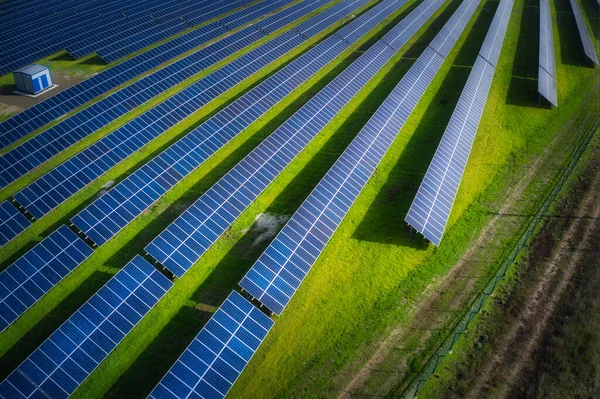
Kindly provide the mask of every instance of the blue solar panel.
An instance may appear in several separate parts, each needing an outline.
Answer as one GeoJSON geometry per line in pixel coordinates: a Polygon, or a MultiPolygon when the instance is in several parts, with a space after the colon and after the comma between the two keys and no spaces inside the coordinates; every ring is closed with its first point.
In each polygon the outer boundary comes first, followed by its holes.
{"type": "Polygon", "coordinates": [[[513,5],[513,0],[501,0],[483,45],[437,150],[409,210],[405,220],[434,244],[439,246],[461,181],[485,105],[500,52],[513,5]]]}
{"type": "Polygon", "coordinates": [[[4,245],[14,238],[31,225],[31,222],[21,213],[7,200],[4,200],[0,205],[0,247],[4,245]]]}
{"type": "Polygon", "coordinates": [[[586,56],[596,65],[600,66],[588,29],[584,20],[577,0],[569,0],[573,11],[577,26],[584,50],[586,56]]]}
{"type": "Polygon", "coordinates": [[[122,26],[96,33],[93,37],[67,46],[66,50],[76,59],[90,54],[112,43],[119,42],[131,42],[134,37],[143,38],[141,43],[125,55],[129,54],[170,36],[193,27],[199,23],[206,21],[241,6],[248,4],[250,0],[206,0],[202,1],[192,0],[178,0],[167,7],[163,7],[159,13],[153,13],[152,18],[144,17],[144,23],[130,23],[126,26],[122,26]],[[188,23],[188,17],[198,21],[195,23],[188,23]]]}
{"type": "Polygon", "coordinates": [[[72,231],[67,227],[63,225],[47,237],[6,269],[0,273],[0,332],[11,324],[36,302],[93,253],[92,249],[72,231]]]}
{"type": "MultiPolygon", "coordinates": [[[[431,15],[443,4],[444,0],[424,2],[339,75],[222,178],[146,247],[146,251],[180,278],[193,265],[231,224],[305,147],[352,99],[396,53],[387,45],[392,42],[399,48],[406,43],[431,15]]],[[[340,35],[352,37],[354,31],[361,30],[366,26],[373,27],[403,5],[404,1],[381,3],[340,31],[340,35]]],[[[321,49],[315,48],[318,54],[321,49]]]]}
{"type": "MultiPolygon", "coordinates": [[[[101,94],[105,93],[121,84],[154,68],[167,61],[175,58],[194,48],[227,32],[221,25],[221,21],[227,20],[227,26],[234,29],[266,13],[274,10],[293,0],[284,0],[271,2],[262,2],[232,14],[222,19],[206,25],[160,45],[108,69],[56,94],[51,97],[0,123],[0,148],[3,148],[47,123],[52,121],[101,94]]],[[[278,20],[278,16],[268,18],[278,20]]]]}
{"type": "Polygon", "coordinates": [[[0,397],[13,399],[22,398],[66,398],[72,394],[94,370],[153,307],[171,287],[173,283],[138,255],[122,269],[63,324],[15,370],[0,384],[0,397]]]}
{"type": "Polygon", "coordinates": [[[143,32],[151,27],[169,26],[168,22],[176,19],[178,13],[195,10],[204,5],[207,16],[212,13],[216,17],[211,11],[225,5],[225,10],[220,11],[227,11],[225,0],[216,1],[206,0],[200,2],[193,0],[149,0],[144,2],[134,1],[121,2],[110,0],[101,2],[101,7],[95,12],[87,12],[66,17],[61,22],[61,16],[57,16],[49,25],[41,23],[30,29],[18,28],[0,42],[0,70],[7,72],[10,68],[21,64],[26,65],[29,61],[39,59],[63,49],[71,49],[74,56],[79,57],[90,53],[103,43],[105,38],[126,38],[143,32]]]}
{"type": "MultiPolygon", "coordinates": [[[[146,112],[113,132],[35,181],[15,195],[16,199],[37,218],[40,218],[65,200],[124,159],[220,94],[254,73],[270,59],[261,54],[261,50],[257,49],[202,79],[190,87],[146,112]]],[[[306,14],[319,5],[315,3],[311,7],[293,11],[296,16],[299,10],[306,14]]],[[[266,25],[277,21],[276,18],[262,21],[266,25]]],[[[282,12],[278,16],[286,16],[282,12]]],[[[274,51],[282,51],[282,47],[274,51]]]]}
{"type": "MultiPolygon", "coordinates": [[[[172,35],[195,26],[212,18],[241,6],[246,6],[251,1],[237,1],[219,5],[220,6],[209,12],[199,10],[183,15],[180,19],[169,21],[166,24],[161,22],[160,27],[153,27],[137,34],[121,40],[106,40],[97,46],[98,50],[96,52],[101,58],[107,62],[111,62],[128,55],[160,40],[167,38],[172,35]]],[[[266,1],[252,8],[262,8],[269,12],[285,4],[289,4],[289,1],[266,1]]],[[[252,13],[251,20],[264,14],[264,11],[259,15],[252,13]]]]}
{"type": "Polygon", "coordinates": [[[256,351],[272,327],[274,322],[239,294],[233,291],[200,332],[148,397],[156,399],[171,398],[203,398],[220,399],[224,398],[256,351]]]}
{"type": "MultiPolygon", "coordinates": [[[[316,57],[308,63],[305,56],[302,62],[294,62],[292,67],[286,67],[233,103],[210,120],[191,132],[79,213],[72,219],[73,223],[99,245],[105,242],[146,209],[174,185],[182,179],[243,129],[268,110],[319,69],[326,64],[327,58],[316,57]]],[[[293,31],[288,31],[255,49],[207,77],[206,84],[213,85],[215,81],[223,88],[223,82],[230,82],[231,86],[264,67],[298,46],[308,39],[307,35],[300,36],[293,31]]],[[[367,0],[348,0],[334,6],[301,24],[301,27],[309,27],[313,24],[320,24],[324,20],[333,23],[365,4],[367,0]]],[[[342,41],[335,37],[330,40],[336,43],[338,54],[346,47],[342,41]]],[[[323,56],[336,56],[324,52],[323,56]]]]}
{"type": "MultiPolygon", "coordinates": [[[[265,37],[264,33],[252,27],[247,28],[195,52],[115,92],[36,136],[5,154],[0,156],[0,187],[4,187],[63,150],[158,95],[249,45],[265,37]]],[[[165,119],[173,124],[182,119],[180,113],[190,114],[198,109],[199,103],[191,103],[179,110],[183,103],[194,100],[203,84],[212,83],[206,77],[146,112],[172,113],[180,119],[173,120],[173,115],[165,119]]],[[[320,6],[333,0],[319,0],[308,4],[300,3],[306,15],[320,6]]],[[[236,71],[241,68],[239,64],[243,60],[248,63],[248,53],[221,69],[221,73],[235,64],[236,71]]],[[[205,95],[212,100],[225,90],[215,83],[215,87],[205,95]]],[[[269,43],[274,45],[283,35],[269,43]]],[[[141,119],[137,118],[130,122],[134,124],[141,119]]],[[[296,36],[292,31],[286,34],[296,36]]],[[[291,12],[283,9],[282,13],[291,12]]],[[[260,48],[268,49],[268,45],[260,48]]],[[[212,73],[214,78],[220,77],[212,73]]]]}
{"type": "Polygon", "coordinates": [[[90,6],[84,1],[62,1],[54,0],[46,1],[40,0],[38,1],[20,2],[14,1],[2,2],[2,6],[0,13],[1,18],[0,27],[7,31],[11,28],[15,28],[23,26],[33,26],[36,24],[31,22],[32,16],[36,21],[41,20],[50,19],[53,17],[48,15],[52,12],[57,13],[63,13],[76,12],[81,8],[90,6]]]}
{"type": "Polygon", "coordinates": [[[240,286],[276,314],[280,315],[360,193],[440,68],[445,58],[439,52],[450,52],[481,0],[465,0],[431,43],[437,45],[437,51],[428,46],[348,147],[241,281],[240,286]]]}
{"type": "Polygon", "coordinates": [[[99,32],[110,31],[119,27],[124,28],[129,25],[142,24],[151,20],[152,14],[159,13],[160,9],[179,2],[178,0],[150,0],[142,3],[136,2],[110,0],[99,3],[97,8],[88,10],[80,14],[76,14],[63,18],[59,15],[50,23],[37,25],[33,28],[25,28],[19,27],[0,42],[0,74],[2,75],[16,67],[23,66],[32,61],[40,59],[64,48],[70,44],[80,42],[86,42],[99,32]]]}
{"type": "Polygon", "coordinates": [[[487,33],[479,53],[479,55],[494,67],[496,66],[499,58],[508,23],[509,22],[512,10],[513,0],[505,1],[507,0],[501,1],[487,33]]]}
{"type": "Polygon", "coordinates": [[[557,107],[557,89],[555,65],[554,49],[553,32],[550,5],[548,0],[540,0],[540,27],[539,50],[538,81],[538,92],[553,105],[557,107]]]}

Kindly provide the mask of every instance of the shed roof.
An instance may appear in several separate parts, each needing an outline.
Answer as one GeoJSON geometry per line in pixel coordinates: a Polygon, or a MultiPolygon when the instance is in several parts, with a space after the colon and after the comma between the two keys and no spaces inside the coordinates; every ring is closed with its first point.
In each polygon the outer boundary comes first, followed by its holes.
{"type": "Polygon", "coordinates": [[[19,69],[13,72],[26,74],[32,76],[49,68],[45,66],[38,64],[33,64],[19,69]]]}

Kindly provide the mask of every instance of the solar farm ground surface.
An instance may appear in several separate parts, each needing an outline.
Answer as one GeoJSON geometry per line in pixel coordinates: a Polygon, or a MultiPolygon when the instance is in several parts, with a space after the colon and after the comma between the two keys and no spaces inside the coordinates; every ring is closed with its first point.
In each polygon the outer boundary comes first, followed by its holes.
{"type": "MultiPolygon", "coordinates": [[[[585,66],[568,0],[552,1],[560,109],[551,110],[537,100],[537,1],[516,0],[492,88],[471,156],[441,247],[437,249],[409,231],[403,220],[466,81],[498,3],[492,0],[484,1],[406,125],[300,289],[230,393],[230,397],[330,397],[349,392],[371,394],[385,386],[388,393],[399,394],[442,336],[440,328],[456,321],[456,312],[422,312],[419,305],[435,295],[441,304],[461,309],[516,239],[527,219],[512,220],[509,228],[498,235],[484,262],[472,262],[469,282],[439,293],[450,270],[464,257],[472,256],[467,252],[506,201],[508,190],[523,181],[522,201],[516,201],[511,209],[523,215],[535,209],[537,198],[550,191],[557,174],[566,163],[569,151],[590,122],[588,115],[598,114],[598,71],[585,66]],[[403,342],[417,351],[396,351],[379,373],[365,373],[363,367],[392,332],[417,331],[403,342]],[[541,161],[545,173],[529,174],[541,161]],[[582,129],[569,129],[574,114],[582,129]]],[[[249,208],[191,270],[170,291],[77,391],[74,397],[144,397],[148,394],[266,247],[269,240],[254,244],[258,233],[252,226],[257,215],[266,212],[291,216],[461,2],[450,0],[445,5],[249,208]]],[[[153,207],[104,245],[5,332],[0,341],[0,378],[4,378],[32,351],[97,290],[217,180],[396,23],[419,3],[413,0],[247,129],[159,200],[153,207]]],[[[3,269],[98,196],[106,182],[119,181],[177,139],[322,38],[323,34],[218,98],[79,192],[0,250],[3,269]]],[[[2,201],[70,156],[140,113],[227,62],[227,59],[114,122],[0,191],[2,201]]],[[[585,18],[598,14],[592,0],[580,0],[585,18]]],[[[102,68],[92,61],[80,69],[86,74],[102,68]]],[[[74,68],[70,60],[57,60],[57,68],[74,68]]],[[[597,19],[590,18],[587,26],[598,26],[597,19]]],[[[597,50],[599,34],[593,33],[597,50]]]]}

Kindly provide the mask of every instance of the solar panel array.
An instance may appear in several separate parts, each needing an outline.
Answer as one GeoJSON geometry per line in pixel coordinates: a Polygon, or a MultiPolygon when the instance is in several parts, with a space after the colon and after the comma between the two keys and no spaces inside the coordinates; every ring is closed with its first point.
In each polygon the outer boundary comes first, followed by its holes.
{"type": "Polygon", "coordinates": [[[211,318],[149,396],[154,399],[173,398],[203,398],[220,399],[224,398],[270,330],[274,322],[234,290],[211,318]]]}
{"type": "MultiPolygon", "coordinates": [[[[30,21],[13,24],[7,23],[9,18],[3,19],[3,30],[6,34],[1,40],[3,52],[0,65],[0,76],[13,69],[26,65],[31,60],[37,60],[58,50],[53,41],[69,38],[64,33],[65,23],[74,28],[74,34],[80,34],[79,24],[86,22],[91,25],[100,23],[99,13],[106,13],[113,5],[111,1],[101,4],[94,4],[87,1],[87,9],[77,11],[73,13],[55,13],[51,12],[44,18],[36,19],[36,25],[30,21]],[[31,34],[45,35],[40,40],[26,43],[12,55],[3,47],[15,46],[19,44],[19,40],[30,39],[31,34]],[[32,53],[28,55],[27,50],[32,53]]],[[[113,14],[109,13],[103,20],[110,18],[113,14]]],[[[126,3],[121,6],[126,7],[126,3]]]]}
{"type": "MultiPolygon", "coordinates": [[[[191,86],[124,125],[68,160],[17,193],[14,197],[38,219],[53,209],[65,200],[130,155],[216,97],[254,73],[273,59],[271,54],[265,56],[257,49],[202,79],[191,86]]],[[[303,13],[308,13],[321,3],[314,3],[311,7],[302,8],[303,13]]],[[[279,23],[282,19],[274,19],[269,23],[279,23]]],[[[282,51],[287,44],[275,50],[282,51]]],[[[282,17],[289,16],[284,13],[282,17]]],[[[296,37],[295,33],[290,36],[296,37]]]]}
{"type": "MultiPolygon", "coordinates": [[[[31,27],[18,26],[5,35],[0,42],[0,75],[31,62],[45,57],[72,45],[93,45],[99,38],[99,34],[113,35],[123,31],[123,36],[133,34],[145,26],[156,24],[154,17],[160,18],[174,8],[181,7],[187,3],[193,4],[194,0],[151,0],[143,2],[135,1],[120,1],[111,0],[100,2],[96,5],[90,4],[90,8],[62,19],[60,15],[49,23],[39,23],[31,27]]],[[[200,3],[215,3],[208,0],[200,3]]],[[[221,4],[227,0],[221,0],[221,4]]]]}
{"type": "MultiPolygon", "coordinates": [[[[139,80],[115,92],[36,136],[5,154],[0,156],[0,187],[4,187],[66,148],[84,138],[142,104],[245,47],[265,37],[265,33],[256,28],[271,23],[264,19],[242,35],[230,35],[214,45],[206,47],[146,76],[139,80]]],[[[208,96],[211,100],[223,92],[218,82],[210,82],[210,76],[204,78],[161,103],[128,124],[136,124],[151,112],[163,114],[171,112],[171,117],[162,119],[170,121],[180,115],[184,109],[189,114],[197,109],[196,104],[178,110],[184,103],[193,101],[204,84],[209,86],[214,83],[208,96]]],[[[257,55],[255,50],[239,58],[211,75],[215,78],[234,67],[240,70],[240,62],[250,62],[249,54],[257,55]]],[[[311,12],[320,6],[333,0],[318,0],[308,3],[301,3],[301,11],[295,14],[297,19],[311,12]]],[[[292,31],[287,33],[288,36],[298,36],[292,31]]],[[[292,11],[284,10],[283,13],[292,11]]]]}
{"type": "Polygon", "coordinates": [[[241,281],[240,286],[276,314],[281,313],[330,239],[410,115],[452,48],[481,0],[465,0],[413,65],[313,191],[241,281]]]}
{"type": "MultiPolygon", "coordinates": [[[[98,245],[103,244],[190,172],[237,134],[236,125],[246,123],[269,109],[302,81],[310,77],[310,73],[303,75],[303,69],[294,70],[290,75],[288,67],[286,75],[276,74],[235,102],[224,111],[185,136],[158,156],[87,207],[70,220],[98,245]],[[278,81],[276,76],[285,76],[284,80],[278,81]],[[220,123],[228,129],[217,129],[220,123]]],[[[287,32],[264,44],[208,77],[209,83],[218,80],[235,84],[241,80],[240,76],[247,76],[257,71],[298,46],[317,32],[314,26],[324,29],[348,15],[365,4],[369,0],[347,0],[336,5],[300,24],[295,30],[287,32]]],[[[305,65],[307,71],[309,67],[323,67],[317,58],[314,63],[305,65]]]]}
{"type": "MultiPolygon", "coordinates": [[[[333,80],[213,186],[144,249],[179,278],[206,253],[206,251],[259,195],[306,146],[352,99],[394,55],[396,51],[404,45],[432,14],[443,4],[444,0],[424,1],[412,12],[333,80]]],[[[387,1],[375,7],[340,31],[340,35],[346,38],[354,38],[354,32],[366,33],[366,27],[375,26],[405,3],[405,1],[387,1]]],[[[317,54],[322,50],[316,47],[317,54]]],[[[308,52],[309,59],[313,56],[308,52]]]]}
{"type": "Polygon", "coordinates": [[[439,246],[460,184],[485,105],[513,6],[513,0],[501,0],[485,40],[445,132],[405,219],[412,226],[434,244],[439,246]]]}
{"type": "Polygon", "coordinates": [[[47,1],[35,3],[35,2],[23,3],[25,2],[2,2],[3,5],[14,5],[18,4],[21,7],[11,7],[0,10],[0,29],[7,32],[24,26],[31,27],[36,25],[32,22],[40,22],[44,23],[53,17],[50,13],[55,13],[67,15],[70,13],[78,13],[82,7],[89,7],[89,4],[70,1],[59,2],[57,1],[47,1]]]}
{"type": "MultiPolygon", "coordinates": [[[[116,23],[108,24],[103,32],[98,29],[93,29],[85,34],[85,40],[68,40],[65,45],[65,49],[73,58],[78,59],[93,52],[104,38],[112,39],[126,37],[137,34],[152,26],[162,27],[164,20],[169,20],[180,11],[184,12],[190,9],[194,3],[193,0],[183,0],[176,2],[172,0],[165,0],[160,8],[154,8],[150,15],[147,15],[146,11],[138,12],[132,15],[126,14],[119,17],[124,17],[128,20],[120,23],[116,23]],[[119,32],[123,32],[120,37],[117,36],[119,32]],[[104,37],[100,35],[104,32],[104,37]]],[[[201,7],[206,7],[207,5],[205,0],[196,3],[201,7]]],[[[150,8],[154,6],[152,0],[149,4],[150,8]]],[[[218,0],[214,3],[222,2],[218,0]]]]}
{"type": "MultiPolygon", "coordinates": [[[[31,18],[36,16],[36,20],[41,19],[51,12],[66,12],[74,9],[77,10],[78,3],[75,0],[65,1],[52,0],[46,1],[39,0],[26,2],[16,1],[7,1],[0,3],[0,14],[1,18],[0,27],[6,29],[24,24],[31,23],[31,18]]],[[[89,6],[86,2],[81,2],[85,6],[89,6]]]]}
{"type": "Polygon", "coordinates": [[[0,385],[0,397],[13,399],[22,398],[66,398],[72,394],[92,372],[155,305],[171,287],[173,283],[138,255],[112,278],[43,343],[14,371],[0,385]]]}
{"type": "Polygon", "coordinates": [[[549,0],[540,0],[540,27],[539,50],[538,81],[538,92],[553,105],[557,108],[557,89],[555,63],[552,21],[549,0]]]}
{"type": "MultiPolygon", "coordinates": [[[[0,123],[0,148],[4,148],[17,140],[94,98],[154,68],[167,61],[171,60],[200,45],[227,33],[224,24],[230,29],[235,29],[256,18],[273,11],[293,0],[283,0],[270,2],[261,2],[171,40],[97,74],[73,86],[68,88],[0,123]]],[[[208,46],[212,49],[218,46],[217,42],[208,46]]]]}
{"type": "Polygon", "coordinates": [[[0,273],[0,332],[11,324],[67,275],[92,254],[93,250],[73,232],[67,226],[62,226],[51,234],[11,265],[0,273]]]}
{"type": "Polygon", "coordinates": [[[577,0],[570,0],[570,2],[574,15],[579,33],[580,38],[584,49],[585,55],[596,65],[600,66],[590,35],[587,27],[583,17],[577,0]]]}
{"type": "Polygon", "coordinates": [[[131,26],[127,29],[113,29],[109,32],[104,31],[96,34],[93,39],[67,46],[66,51],[77,59],[85,56],[114,43],[137,43],[137,45],[122,52],[122,56],[128,55],[147,46],[151,45],[170,36],[191,28],[205,21],[209,20],[241,6],[248,4],[249,0],[217,1],[198,1],[191,0],[181,1],[175,2],[169,7],[162,10],[161,15],[153,15],[151,19],[143,24],[131,26]]]}
{"type": "Polygon", "coordinates": [[[14,238],[31,225],[31,222],[21,213],[7,200],[4,200],[0,205],[0,247],[4,245],[14,238]]]}
{"type": "MultiPolygon", "coordinates": [[[[181,18],[168,21],[161,21],[160,27],[152,27],[140,33],[118,40],[105,40],[103,44],[99,45],[96,52],[100,58],[109,63],[129,55],[159,41],[190,28],[219,15],[235,9],[241,6],[245,6],[252,2],[246,1],[241,2],[237,1],[228,3],[221,4],[219,9],[207,13],[201,10],[197,10],[182,16],[181,18]]],[[[273,1],[271,2],[263,2],[259,7],[269,7],[273,10],[277,8],[271,7],[281,1],[273,1]]]]}

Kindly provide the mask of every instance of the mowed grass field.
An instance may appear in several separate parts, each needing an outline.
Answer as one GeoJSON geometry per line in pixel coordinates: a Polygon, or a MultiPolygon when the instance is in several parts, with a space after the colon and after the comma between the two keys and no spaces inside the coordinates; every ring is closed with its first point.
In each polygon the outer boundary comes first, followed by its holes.
{"type": "MultiPolygon", "coordinates": [[[[489,204],[501,197],[509,185],[527,173],[527,164],[546,155],[547,148],[577,113],[597,113],[597,71],[585,64],[568,0],[552,1],[560,107],[552,111],[537,97],[537,1],[516,0],[488,103],[442,246],[436,249],[408,229],[403,220],[461,92],[498,3],[484,0],[474,17],[399,136],[304,283],[230,393],[230,397],[335,397],[360,365],[359,359],[393,326],[410,322],[414,304],[426,296],[462,255],[491,218],[489,204]]],[[[257,231],[251,228],[256,217],[263,212],[291,215],[381,103],[461,2],[449,0],[404,48],[277,179],[182,279],[75,393],[75,397],[144,397],[156,384],[262,252],[269,241],[256,243],[257,231]]],[[[297,109],[419,3],[412,1],[225,147],[92,256],[15,323],[0,338],[0,379],[7,375],[60,324],[212,184],[297,109]]],[[[325,33],[202,109],[55,210],[6,247],[1,252],[4,267],[92,200],[107,181],[122,179],[162,149],[320,39],[325,33]]],[[[4,199],[33,178],[28,176],[0,193],[4,199]]],[[[75,152],[74,148],[34,173],[38,176],[75,152]]],[[[592,0],[582,0],[585,16],[593,15],[592,0]]],[[[566,147],[578,140],[577,134],[560,138],[566,147]]],[[[517,230],[505,239],[507,247],[519,235],[517,230]]],[[[109,128],[89,139],[88,144],[109,132],[109,128]]],[[[115,123],[119,125],[142,109],[115,123]]],[[[540,190],[551,190],[551,181],[540,190]]]]}

